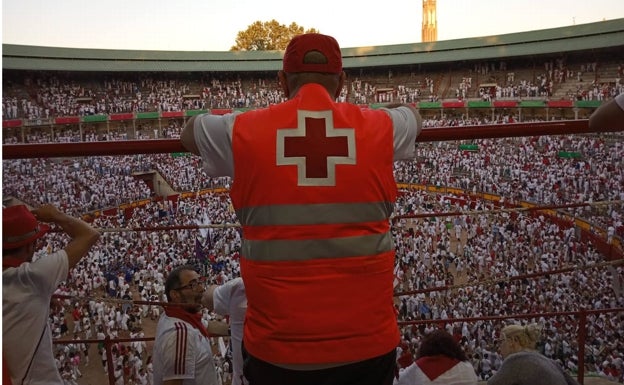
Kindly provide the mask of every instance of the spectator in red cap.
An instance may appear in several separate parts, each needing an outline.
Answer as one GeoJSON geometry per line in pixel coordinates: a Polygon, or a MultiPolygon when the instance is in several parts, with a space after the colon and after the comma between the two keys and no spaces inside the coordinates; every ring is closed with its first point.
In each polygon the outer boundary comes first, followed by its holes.
{"type": "Polygon", "coordinates": [[[51,333],[48,323],[51,296],[60,283],[67,279],[68,273],[99,239],[99,233],[84,221],[66,215],[53,206],[47,205],[31,211],[24,204],[3,208],[3,224],[2,228],[3,250],[2,254],[3,272],[2,278],[3,290],[3,356],[10,374],[12,384],[63,384],[54,360],[51,333]],[[40,221],[54,224],[60,227],[71,239],[64,249],[56,251],[33,261],[33,257],[37,248],[37,240],[46,234],[50,227],[40,221]]]}
{"type": "Polygon", "coordinates": [[[230,195],[242,228],[241,272],[248,300],[243,336],[244,376],[251,385],[276,384],[392,384],[399,336],[393,304],[393,270],[395,255],[389,221],[397,194],[393,171],[394,161],[413,158],[415,154],[415,141],[421,130],[421,117],[411,105],[393,104],[380,109],[362,109],[356,105],[336,102],[343,89],[345,78],[340,47],[333,37],[321,34],[303,34],[293,38],[285,51],[282,70],[278,72],[280,86],[289,100],[269,108],[218,116],[205,114],[190,118],[180,139],[186,149],[201,156],[208,175],[234,177],[230,195]]]}

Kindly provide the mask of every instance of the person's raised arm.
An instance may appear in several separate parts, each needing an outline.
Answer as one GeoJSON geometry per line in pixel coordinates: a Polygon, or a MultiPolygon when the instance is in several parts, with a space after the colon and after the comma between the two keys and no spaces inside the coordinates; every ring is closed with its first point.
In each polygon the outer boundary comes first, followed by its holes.
{"type": "Polygon", "coordinates": [[[409,109],[414,116],[416,120],[417,125],[418,129],[418,133],[419,135],[422,130],[422,118],[421,116],[414,106],[404,103],[392,103],[385,105],[382,107],[389,109],[393,109],[401,107],[405,107],[409,109]]]}
{"type": "Polygon", "coordinates": [[[394,161],[413,159],[416,153],[416,141],[422,130],[422,118],[416,109],[412,106],[408,104],[393,103],[385,105],[382,109],[391,117],[394,131],[393,136],[394,155],[393,155],[394,161]]]}
{"type": "Polygon", "coordinates": [[[617,128],[624,128],[624,92],[613,99],[600,106],[589,118],[589,129],[599,131],[602,129],[617,128]]]}
{"type": "Polygon", "coordinates": [[[87,223],[80,219],[72,217],[60,211],[55,207],[51,205],[45,205],[32,211],[33,215],[42,222],[53,223],[61,227],[62,230],[69,235],[71,239],[64,249],[68,256],[68,261],[69,269],[72,269],[88,252],[100,237],[100,233],[87,223]]]}
{"type": "Polygon", "coordinates": [[[207,287],[207,288],[204,292],[204,293],[201,300],[202,305],[206,307],[208,310],[213,311],[214,309],[214,291],[220,286],[218,285],[212,284],[207,287]]]}
{"type": "Polygon", "coordinates": [[[230,334],[230,327],[227,322],[221,321],[212,320],[208,322],[208,325],[207,329],[211,336],[229,336],[230,334]]]}
{"type": "Polygon", "coordinates": [[[200,155],[199,149],[195,141],[194,129],[194,125],[196,117],[195,115],[189,119],[184,128],[181,134],[180,139],[183,147],[188,151],[196,155],[200,155]]]}

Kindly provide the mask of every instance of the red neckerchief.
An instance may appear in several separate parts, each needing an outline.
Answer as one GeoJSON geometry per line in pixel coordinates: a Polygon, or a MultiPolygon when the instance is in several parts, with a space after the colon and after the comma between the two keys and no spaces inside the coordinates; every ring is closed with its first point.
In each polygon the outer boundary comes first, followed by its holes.
{"type": "Polygon", "coordinates": [[[7,257],[2,259],[2,265],[3,269],[11,267],[16,268],[20,266],[21,264],[27,262],[23,260],[13,257],[7,257]]]}
{"type": "Polygon", "coordinates": [[[206,329],[201,321],[202,317],[201,312],[193,313],[189,312],[182,307],[178,306],[165,306],[165,313],[167,316],[180,319],[192,325],[202,333],[207,339],[211,336],[206,329]]]}
{"type": "Polygon", "coordinates": [[[449,370],[461,361],[456,359],[441,355],[437,355],[435,356],[428,356],[422,357],[416,360],[416,364],[431,381],[433,381],[438,377],[449,370]]]}

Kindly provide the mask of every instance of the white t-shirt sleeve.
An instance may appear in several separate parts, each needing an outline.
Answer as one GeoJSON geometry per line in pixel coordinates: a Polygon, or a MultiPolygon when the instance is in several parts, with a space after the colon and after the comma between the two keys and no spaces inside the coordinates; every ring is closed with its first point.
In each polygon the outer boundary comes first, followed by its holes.
{"type": "Polygon", "coordinates": [[[23,265],[27,270],[26,277],[29,277],[32,281],[32,285],[37,288],[40,292],[45,294],[52,293],[58,286],[61,282],[67,279],[69,267],[68,264],[68,257],[64,249],[51,254],[43,256],[39,259],[32,263],[23,265]]]}
{"type": "Polygon", "coordinates": [[[394,134],[394,160],[413,159],[415,156],[415,141],[423,127],[419,127],[415,116],[409,108],[402,106],[404,107],[392,108],[382,108],[382,110],[389,114],[393,122],[394,134]]]}
{"type": "Polygon", "coordinates": [[[620,93],[617,97],[616,95],[615,101],[618,105],[620,108],[620,109],[624,110],[624,93],[620,93]]]}
{"type": "Polygon", "coordinates": [[[224,176],[234,177],[234,167],[232,147],[232,133],[235,117],[242,112],[234,112],[229,114],[221,115],[202,114],[197,116],[194,123],[194,131],[195,141],[201,155],[204,168],[207,174],[213,177],[224,176]]]}
{"type": "Polygon", "coordinates": [[[242,307],[246,307],[246,301],[244,285],[242,279],[240,277],[227,281],[226,283],[216,288],[213,293],[213,299],[214,311],[218,314],[225,316],[228,315],[233,316],[237,316],[237,314],[231,314],[237,312],[232,309],[242,307]]]}
{"type": "Polygon", "coordinates": [[[218,315],[226,316],[230,314],[230,309],[229,309],[231,297],[231,291],[232,287],[228,285],[224,284],[216,288],[213,293],[213,300],[214,310],[218,315]]]}

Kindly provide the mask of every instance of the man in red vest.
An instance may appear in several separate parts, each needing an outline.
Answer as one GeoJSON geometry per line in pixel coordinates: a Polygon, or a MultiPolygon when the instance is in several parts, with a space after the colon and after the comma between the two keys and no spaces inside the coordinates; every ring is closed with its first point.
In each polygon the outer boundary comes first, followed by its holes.
{"type": "Polygon", "coordinates": [[[389,222],[396,196],[396,183],[393,176],[393,161],[415,157],[415,139],[423,126],[416,110],[409,105],[393,104],[374,110],[335,101],[342,93],[345,79],[340,48],[334,37],[318,34],[303,34],[291,39],[283,59],[283,70],[278,72],[281,89],[290,100],[268,108],[220,116],[205,114],[190,118],[180,139],[186,149],[202,157],[206,172],[212,176],[231,176],[233,180],[230,196],[242,227],[241,272],[248,300],[243,339],[244,376],[251,385],[276,384],[392,384],[399,336],[393,305],[394,251],[389,222]]]}

